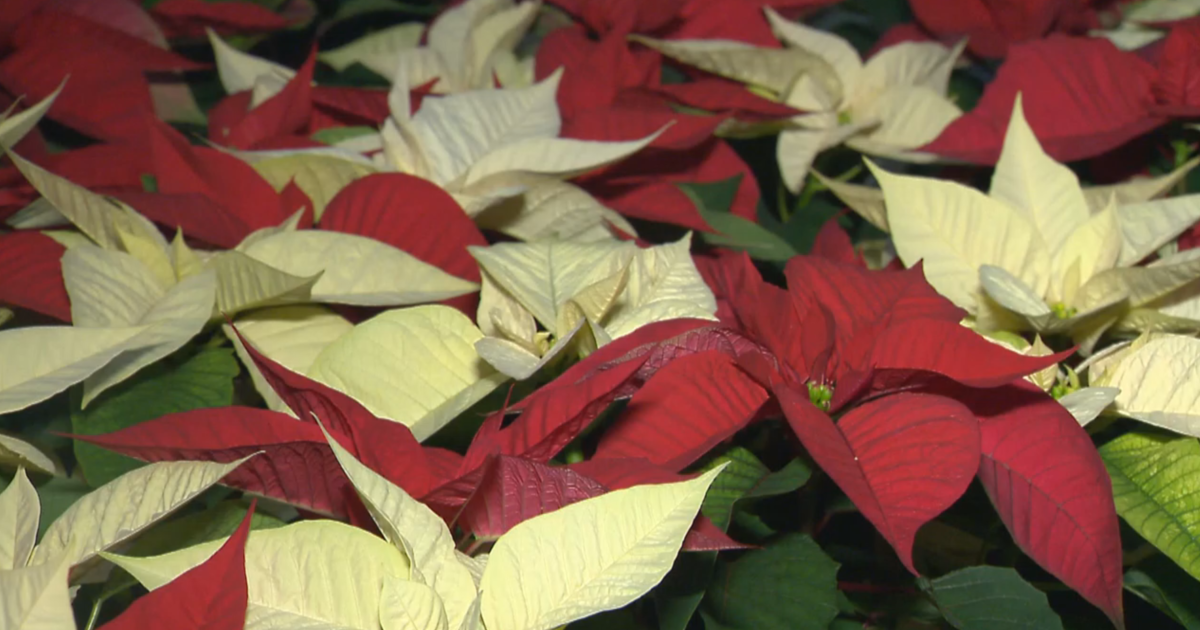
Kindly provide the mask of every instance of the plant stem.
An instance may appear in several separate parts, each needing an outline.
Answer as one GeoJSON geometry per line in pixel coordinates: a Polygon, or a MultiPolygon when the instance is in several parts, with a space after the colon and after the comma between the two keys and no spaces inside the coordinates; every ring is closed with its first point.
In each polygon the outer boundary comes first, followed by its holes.
{"type": "Polygon", "coordinates": [[[97,598],[94,603],[84,630],[93,630],[98,620],[99,614],[102,606],[107,599],[107,596],[102,596],[97,598]]]}

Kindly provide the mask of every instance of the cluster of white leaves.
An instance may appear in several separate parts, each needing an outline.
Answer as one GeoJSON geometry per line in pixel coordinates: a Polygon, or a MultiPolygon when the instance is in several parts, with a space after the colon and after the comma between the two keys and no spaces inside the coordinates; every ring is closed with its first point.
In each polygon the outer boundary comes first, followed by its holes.
{"type": "Polygon", "coordinates": [[[1151,332],[1143,335],[1131,343],[1118,344],[1093,357],[1086,369],[1091,385],[1118,389],[1120,393],[1115,398],[1112,411],[1117,414],[1139,420],[1148,424],[1187,435],[1200,437],[1200,371],[1196,367],[1200,362],[1200,339],[1190,336],[1166,333],[1151,332]]]}
{"type": "Polygon", "coordinates": [[[1182,20],[1200,15],[1200,0],[1142,0],[1138,2],[1117,4],[1115,8],[1120,12],[1120,20],[1115,27],[1093,30],[1089,34],[1094,37],[1101,37],[1107,39],[1122,50],[1136,50],[1164,38],[1167,33],[1156,25],[1182,20]]]}
{"type": "Polygon", "coordinates": [[[717,305],[713,295],[696,268],[690,254],[690,234],[678,242],[641,249],[628,241],[580,242],[503,243],[484,248],[472,247],[470,252],[479,261],[484,277],[477,320],[486,336],[474,343],[480,355],[503,373],[518,379],[527,378],[558,357],[565,348],[575,343],[582,354],[655,321],[680,318],[714,319],[717,305]]]}
{"type": "Polygon", "coordinates": [[[921,260],[928,281],[943,295],[973,315],[980,329],[1071,333],[1087,353],[1102,333],[1119,323],[1148,328],[1164,325],[1198,327],[1200,319],[1190,317],[1197,307],[1186,290],[1200,275],[1200,258],[1190,251],[1166,257],[1147,267],[1135,265],[1200,219],[1200,194],[1153,201],[1148,199],[1164,190],[1161,179],[1134,183],[1121,188],[1082,189],[1074,173],[1045,154],[1026,121],[1018,98],[988,195],[954,182],[893,174],[869,164],[882,189],[886,218],[899,258],[909,267],[921,260]],[[1178,310],[1169,317],[1154,312],[1170,303],[1178,310]]]}
{"type": "Polygon", "coordinates": [[[436,80],[432,90],[437,93],[453,93],[491,88],[497,82],[504,88],[526,87],[533,81],[533,57],[518,57],[515,49],[536,17],[541,3],[537,1],[514,2],[510,0],[469,0],[443,12],[427,26],[422,23],[405,23],[377,31],[337,49],[320,54],[320,58],[340,71],[357,62],[386,78],[405,77],[405,88],[415,88],[436,80]]]}
{"type": "Polygon", "coordinates": [[[627,157],[651,143],[661,131],[639,140],[612,142],[560,138],[562,121],[556,98],[562,70],[527,88],[473,91],[439,97],[426,97],[416,114],[410,112],[407,92],[391,101],[391,116],[381,131],[382,151],[374,156],[378,169],[404,172],[429,180],[451,193],[472,217],[504,199],[515,197],[549,179],[567,179],[627,157]]]}
{"type": "Polygon", "coordinates": [[[768,7],[763,7],[771,26],[785,49],[761,48],[730,40],[638,40],[681,62],[743,83],[805,113],[792,119],[779,136],[777,157],[783,182],[794,193],[804,186],[813,160],[822,151],[843,143],[861,152],[902,160],[929,161],[934,157],[913,151],[935,139],[962,112],[947,96],[950,74],[966,42],[951,48],[932,42],[906,42],[887,47],[864,62],[852,45],[838,36],[787,20],[768,7]]]}

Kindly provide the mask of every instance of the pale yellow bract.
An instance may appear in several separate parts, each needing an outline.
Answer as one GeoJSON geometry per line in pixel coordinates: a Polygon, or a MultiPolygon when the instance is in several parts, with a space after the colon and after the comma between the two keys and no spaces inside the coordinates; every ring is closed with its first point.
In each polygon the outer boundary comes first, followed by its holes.
{"type": "Polygon", "coordinates": [[[793,118],[779,135],[777,159],[784,183],[794,194],[804,186],[813,160],[821,151],[843,143],[865,153],[910,161],[931,161],[935,157],[913,151],[935,139],[962,112],[947,96],[950,74],[966,42],[951,48],[932,42],[905,42],[885,48],[865,62],[851,44],[838,36],[785,19],[768,6],[763,8],[770,26],[785,48],[760,48],[729,40],[656,40],[640,37],[634,38],[675,59],[768,92],[770,96],[805,113],[793,118]]]}
{"type": "Polygon", "coordinates": [[[1123,194],[1126,199],[1163,191],[1162,180],[1137,183],[1137,189],[1107,189],[1108,201],[1100,206],[1095,192],[1087,195],[1071,170],[1050,158],[1042,149],[1024,117],[1019,97],[1015,104],[1001,156],[988,195],[954,182],[892,174],[867,163],[882,187],[888,222],[899,258],[909,267],[922,260],[926,278],[939,292],[973,315],[980,330],[1008,329],[1071,333],[1087,353],[1101,335],[1131,311],[1150,307],[1200,277],[1200,258],[1185,252],[1146,267],[1133,266],[1200,219],[1200,195],[1118,205],[1115,200],[1123,194]]]}
{"type": "Polygon", "coordinates": [[[1117,348],[1094,362],[1089,370],[1091,384],[1116,388],[1120,390],[1114,401],[1114,411],[1121,415],[1182,434],[1200,437],[1200,375],[1194,367],[1200,362],[1200,340],[1190,336],[1162,333],[1147,333],[1130,344],[1117,348]]]}
{"type": "Polygon", "coordinates": [[[197,462],[169,462],[153,463],[125,474],[81,497],[48,527],[40,542],[35,545],[40,515],[39,496],[23,470],[19,468],[10,485],[0,494],[0,627],[15,630],[62,630],[75,627],[69,587],[73,578],[71,571],[87,564],[107,549],[128,540],[209,488],[254,455],[227,463],[197,462]]]}
{"type": "Polygon", "coordinates": [[[696,268],[690,254],[690,234],[677,242],[641,249],[627,241],[507,243],[469,249],[484,271],[484,282],[477,319],[487,336],[475,343],[481,356],[503,373],[518,379],[526,379],[551,361],[581,335],[591,334],[589,350],[653,322],[679,318],[715,319],[716,299],[696,268]],[[546,332],[537,331],[533,320],[539,321],[546,332]]]}
{"type": "Polygon", "coordinates": [[[453,308],[439,305],[427,305],[384,312],[360,324],[328,345],[316,356],[308,370],[308,376],[353,397],[379,417],[406,424],[419,440],[425,440],[508,378],[481,360],[473,344],[483,336],[465,315],[453,308]]]}

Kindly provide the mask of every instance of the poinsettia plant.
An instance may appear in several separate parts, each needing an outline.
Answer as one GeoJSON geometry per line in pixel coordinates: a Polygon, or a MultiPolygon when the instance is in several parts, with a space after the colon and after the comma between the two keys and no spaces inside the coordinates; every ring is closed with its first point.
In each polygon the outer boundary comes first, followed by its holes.
{"type": "Polygon", "coordinates": [[[1197,150],[1196,7],[1182,2],[854,0],[461,0],[433,3],[290,0],[11,0],[0,9],[0,628],[321,628],[439,630],[908,628],[1193,628],[1200,617],[1196,474],[1200,467],[1197,150]]]}

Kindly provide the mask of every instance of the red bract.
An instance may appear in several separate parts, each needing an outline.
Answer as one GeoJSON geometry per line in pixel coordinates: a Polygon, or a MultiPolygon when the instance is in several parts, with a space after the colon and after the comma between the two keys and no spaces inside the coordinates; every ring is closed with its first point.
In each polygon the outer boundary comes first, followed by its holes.
{"type": "MultiPolygon", "coordinates": [[[[276,94],[251,109],[253,94],[248,90],[229,95],[218,103],[209,114],[208,139],[215,143],[247,150],[257,150],[325,146],[309,137],[314,133],[325,128],[348,126],[378,126],[390,115],[386,91],[381,89],[317,86],[312,83],[317,53],[314,49],[293,78],[276,94]]],[[[413,91],[414,109],[419,105],[419,99],[425,92],[418,89],[413,91]]]]}
{"type": "Polygon", "coordinates": [[[658,92],[659,54],[643,49],[631,50],[620,32],[609,33],[599,42],[592,42],[581,28],[567,28],[554,31],[539,50],[536,70],[538,78],[544,78],[560,67],[567,67],[557,97],[564,116],[563,135],[582,139],[616,141],[644,137],[672,123],[650,146],[619,164],[581,178],[580,185],[606,204],[626,216],[681,225],[695,230],[712,231],[696,210],[694,203],[674,184],[685,182],[718,182],[740,175],[742,179],[731,212],[755,221],[759,191],[752,173],[727,144],[712,135],[727,115],[746,103],[740,87],[731,89],[735,96],[725,105],[710,95],[710,108],[721,113],[713,116],[696,116],[676,113],[668,103],[676,99],[658,92]]]}
{"type": "Polygon", "coordinates": [[[187,236],[224,248],[233,248],[252,231],[280,224],[303,204],[297,204],[296,190],[283,197],[249,165],[232,155],[210,148],[190,145],[184,137],[163,122],[143,120],[141,133],[152,161],[151,172],[156,182],[157,192],[127,191],[113,194],[152,220],[171,229],[181,228],[187,236]]]}
{"type": "MultiPolygon", "coordinates": [[[[467,251],[468,246],[486,246],[487,242],[474,222],[451,196],[438,186],[415,176],[397,173],[368,175],[353,182],[340,191],[328,204],[320,222],[322,229],[366,236],[398,248],[425,262],[466,280],[480,282],[479,265],[467,251]],[[432,240],[425,231],[429,225],[438,225],[438,238],[432,240]]],[[[473,316],[478,304],[478,293],[472,293],[443,302],[473,316]]]]}
{"type": "Polygon", "coordinates": [[[761,195],[756,179],[749,168],[725,141],[711,137],[702,144],[685,151],[675,151],[667,154],[643,151],[623,161],[607,172],[603,178],[585,178],[582,185],[609,206],[627,216],[675,224],[695,230],[713,231],[697,212],[694,202],[675,184],[682,183],[714,183],[740,176],[739,184],[730,209],[730,213],[752,221],[757,221],[757,205],[761,195]]]}
{"type": "Polygon", "coordinates": [[[978,477],[1018,546],[1042,566],[1106,613],[1119,628],[1123,628],[1121,542],[1109,476],[1089,436],[1063,407],[1030,383],[1019,382],[995,389],[953,392],[952,386],[938,388],[966,403],[980,420],[982,456],[978,477]]]}
{"type": "Polygon", "coordinates": [[[840,263],[851,264],[866,268],[866,262],[861,253],[855,250],[849,235],[839,224],[837,215],[827,220],[820,229],[816,237],[810,254],[815,257],[822,258],[840,263]]]}
{"type": "Polygon", "coordinates": [[[784,119],[801,114],[801,112],[787,105],[758,96],[738,83],[715,76],[701,76],[687,82],[662,85],[652,89],[657,93],[679,104],[716,113],[727,113],[740,120],[753,121],[764,121],[784,119]]]}
{"type": "Polygon", "coordinates": [[[288,415],[268,410],[243,407],[224,407],[171,414],[118,431],[102,435],[72,437],[148,462],[191,460],[226,463],[262,451],[227,476],[222,484],[282,501],[312,511],[339,517],[346,517],[350,511],[347,500],[354,492],[320,429],[315,424],[298,421],[288,415]]]}
{"type": "Polygon", "coordinates": [[[707,351],[677,359],[662,369],[632,397],[620,419],[604,435],[594,455],[595,460],[640,457],[669,470],[681,470],[742,428],[768,400],[768,393],[757,384],[744,378],[730,355],[717,351],[707,351]]]}
{"type": "Polygon", "coordinates": [[[1099,25],[1089,0],[911,0],[910,5],[920,24],[938,38],[969,38],[968,46],[972,53],[985,57],[1003,57],[1011,45],[1038,39],[1054,31],[1081,34],[1099,25]]]}
{"type": "Polygon", "coordinates": [[[315,48],[296,74],[279,93],[269,98],[254,108],[243,112],[241,118],[235,121],[228,117],[210,120],[209,129],[209,139],[217,143],[241,149],[261,148],[266,143],[281,136],[298,135],[303,132],[312,114],[312,80],[316,57],[315,48]]]}
{"type": "Polygon", "coordinates": [[[1166,119],[1158,114],[1152,87],[1156,77],[1155,68],[1134,54],[1122,52],[1105,39],[1054,36],[1049,39],[1013,46],[1006,60],[974,109],[949,125],[942,134],[921,150],[978,164],[994,164],[999,158],[1004,135],[1016,95],[1020,92],[1026,118],[1047,153],[1059,161],[1066,162],[1092,157],[1113,149],[1165,123],[1166,119]]]}
{"type": "Polygon", "coordinates": [[[287,369],[263,355],[240,335],[234,326],[235,333],[270,386],[301,420],[315,427],[319,423],[332,432],[350,437],[350,444],[342,444],[366,465],[415,496],[422,496],[440,480],[431,473],[435,467],[430,464],[431,454],[443,464],[436,468],[450,468],[447,458],[458,464],[458,456],[439,449],[423,449],[406,425],[378,418],[349,396],[287,369]]]}
{"type": "Polygon", "coordinates": [[[1157,65],[1158,73],[1153,85],[1153,94],[1161,106],[1160,112],[1174,116],[1193,116],[1200,115],[1200,69],[1196,64],[1196,59],[1200,52],[1200,22],[1192,21],[1172,29],[1164,41],[1162,49],[1159,53],[1157,65]]]}
{"type": "Polygon", "coordinates": [[[366,236],[403,250],[423,261],[464,279],[476,282],[480,280],[479,266],[467,250],[468,246],[486,246],[487,242],[475,224],[456,201],[441,188],[421,178],[401,173],[370,174],[354,181],[340,191],[329,203],[320,221],[322,229],[366,236]],[[428,238],[427,227],[437,225],[437,238],[428,238]]]}
{"type": "Polygon", "coordinates": [[[26,12],[22,4],[6,4],[0,12],[8,13],[1,21],[7,21],[19,14],[19,26],[8,41],[1,41],[13,51],[0,62],[0,84],[11,93],[38,101],[53,92],[68,75],[72,78],[49,111],[50,117],[92,136],[104,139],[122,138],[138,132],[140,118],[154,115],[154,105],[146,73],[196,69],[206,67],[168,51],[157,38],[148,39],[91,19],[84,13],[68,9],[58,10],[52,2],[26,12]]]}
{"type": "Polygon", "coordinates": [[[227,0],[220,2],[206,2],[202,0],[164,0],[153,5],[151,13],[160,23],[169,38],[204,38],[206,28],[210,28],[220,34],[243,32],[263,32],[280,30],[288,26],[288,20],[255,3],[235,0],[227,0]]]}
{"type": "Polygon", "coordinates": [[[603,485],[579,473],[565,467],[553,467],[529,460],[504,456],[492,457],[484,467],[481,483],[463,507],[458,522],[465,530],[473,533],[477,537],[495,539],[524,520],[606,492],[603,485]]]}
{"type": "Polygon", "coordinates": [[[965,406],[949,399],[925,394],[902,393],[870,401],[851,410],[835,423],[811,402],[808,391],[780,383],[774,389],[790,425],[814,459],[890,543],[907,569],[916,574],[911,552],[917,529],[952,505],[966,489],[980,464],[980,430],[978,421],[965,406]]]}
{"type": "Polygon", "coordinates": [[[183,573],[167,584],[138,599],[116,619],[102,626],[102,630],[134,630],[151,627],[166,627],[182,629],[201,628],[208,630],[240,630],[244,629],[248,597],[248,587],[245,568],[245,549],[256,504],[252,502],[239,527],[213,555],[199,565],[183,573]]]}
{"type": "Polygon", "coordinates": [[[769,5],[789,17],[794,18],[805,12],[838,2],[840,0],[660,0],[653,2],[643,2],[636,0],[552,0],[553,4],[562,8],[594,32],[602,34],[614,33],[624,35],[633,32],[674,39],[735,39],[766,46],[779,46],[762,17],[762,8],[769,5]]]}
{"type": "Polygon", "coordinates": [[[473,439],[459,472],[465,473],[479,466],[490,455],[516,455],[543,462],[548,461],[564,448],[614,400],[623,394],[645,360],[628,359],[611,369],[577,383],[543,388],[511,409],[520,413],[519,420],[502,429],[503,411],[490,415],[473,439]]]}
{"type": "Polygon", "coordinates": [[[614,32],[623,35],[631,32],[646,33],[656,32],[676,22],[679,14],[689,0],[661,0],[654,2],[640,2],[636,0],[550,0],[556,5],[570,13],[595,32],[604,33],[614,32]]]}
{"type": "Polygon", "coordinates": [[[70,300],[63,281],[61,260],[66,248],[48,236],[34,232],[0,234],[0,303],[35,311],[65,322],[71,322],[70,300]]]}
{"type": "MultiPolygon", "coordinates": [[[[115,144],[97,144],[55,154],[33,154],[23,151],[19,144],[16,153],[52,172],[94,192],[110,195],[130,191],[140,191],[143,185],[142,176],[151,174],[153,161],[144,147],[128,142],[115,144]]],[[[15,166],[0,168],[0,219],[6,218],[35,200],[39,195],[15,166]]]]}
{"type": "MultiPolygon", "coordinates": [[[[310,138],[314,132],[327,128],[349,126],[378,126],[390,115],[386,92],[380,89],[318,86],[311,85],[311,56],[294,78],[290,80],[282,91],[256,107],[251,108],[253,93],[248,90],[229,95],[216,104],[208,115],[208,139],[214,143],[249,150],[262,150],[319,147],[324,145],[310,138]]],[[[422,93],[414,89],[412,107],[417,108],[422,93]]]]}

